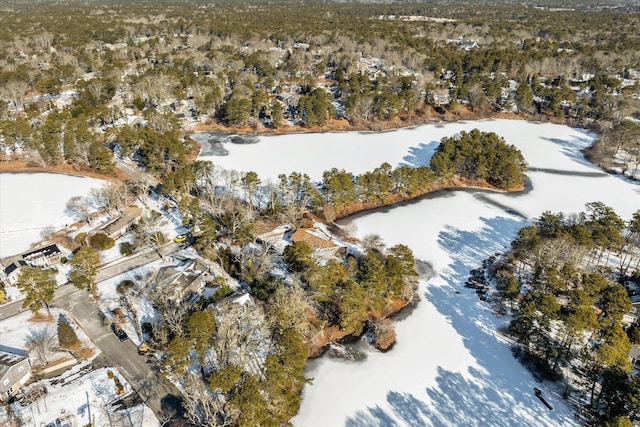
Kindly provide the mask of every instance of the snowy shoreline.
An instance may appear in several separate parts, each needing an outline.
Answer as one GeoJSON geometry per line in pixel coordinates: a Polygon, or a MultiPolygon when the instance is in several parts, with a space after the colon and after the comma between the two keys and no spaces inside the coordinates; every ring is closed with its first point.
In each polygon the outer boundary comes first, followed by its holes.
{"type": "Polygon", "coordinates": [[[469,272],[490,255],[507,247],[519,228],[546,210],[574,213],[584,209],[584,203],[599,199],[610,205],[626,219],[640,202],[640,188],[602,171],[585,160],[581,151],[593,142],[595,135],[585,130],[549,124],[499,120],[431,125],[380,133],[347,133],[288,135],[260,138],[261,143],[248,146],[228,145],[230,155],[211,159],[220,168],[257,172],[263,181],[275,180],[280,173],[302,172],[319,181],[323,171],[334,167],[356,173],[371,170],[384,162],[416,166],[427,165],[440,139],[473,128],[494,132],[521,150],[529,167],[538,169],[527,173],[532,185],[527,193],[507,194],[470,189],[429,193],[422,198],[355,214],[349,218],[355,226],[357,237],[378,233],[388,247],[402,242],[410,247],[417,258],[433,265],[434,277],[421,277],[419,285],[420,302],[407,317],[400,315],[395,323],[398,339],[392,351],[385,354],[365,347],[368,359],[360,364],[322,357],[308,361],[305,373],[314,380],[304,388],[302,405],[292,424],[302,426],[395,426],[494,425],[571,426],[577,424],[573,411],[551,384],[541,384],[512,356],[508,344],[494,332],[507,320],[498,317],[472,293],[463,290],[469,272]],[[533,387],[542,388],[556,409],[550,413],[534,396],[533,387]]]}
{"type": "Polygon", "coordinates": [[[546,210],[571,214],[582,210],[586,202],[598,200],[611,206],[626,220],[640,204],[640,187],[618,177],[605,174],[584,159],[581,152],[596,136],[585,130],[550,124],[497,120],[475,122],[456,122],[376,133],[358,132],[325,134],[281,135],[250,145],[234,144],[228,156],[215,158],[216,166],[244,171],[255,170],[264,181],[277,179],[277,174],[299,170],[317,181],[324,170],[334,167],[357,173],[373,169],[384,162],[416,166],[428,164],[440,138],[474,128],[495,132],[520,149],[530,167],[531,190],[524,194],[507,194],[470,189],[426,194],[424,198],[355,214],[351,218],[358,237],[378,233],[388,247],[400,243],[410,246],[418,260],[423,260],[433,267],[434,277],[421,277],[418,290],[421,300],[409,315],[395,322],[398,339],[392,351],[384,355],[368,348],[365,363],[348,363],[323,357],[309,361],[306,374],[315,380],[305,387],[300,412],[291,422],[304,427],[333,425],[360,426],[497,425],[568,426],[577,424],[571,408],[550,384],[541,384],[511,355],[509,347],[495,332],[506,320],[498,317],[471,292],[464,291],[463,286],[470,270],[477,267],[489,254],[506,249],[519,228],[546,210]],[[533,396],[533,387],[542,388],[556,409],[549,413],[533,396]]]}
{"type": "Polygon", "coordinates": [[[65,206],[69,199],[76,196],[87,196],[92,188],[101,187],[106,181],[88,177],[58,172],[48,172],[14,171],[0,173],[0,258],[14,255],[26,250],[34,243],[42,240],[41,231],[49,229],[56,229],[76,221],[65,213],[65,206]]]}

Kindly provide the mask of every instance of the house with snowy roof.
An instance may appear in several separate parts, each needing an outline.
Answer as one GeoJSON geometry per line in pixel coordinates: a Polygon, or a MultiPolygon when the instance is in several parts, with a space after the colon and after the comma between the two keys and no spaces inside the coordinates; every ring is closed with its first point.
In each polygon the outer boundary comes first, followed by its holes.
{"type": "Polygon", "coordinates": [[[165,289],[168,299],[175,301],[183,301],[189,299],[197,298],[206,284],[207,280],[211,278],[208,267],[200,260],[188,258],[180,259],[177,256],[174,261],[168,261],[161,266],[154,280],[157,286],[165,289]]]}
{"type": "Polygon", "coordinates": [[[314,256],[321,260],[328,260],[337,256],[346,254],[346,247],[337,243],[332,237],[325,235],[318,230],[312,229],[300,228],[287,237],[292,242],[296,242],[303,241],[309,245],[314,251],[314,256]]]}
{"type": "Polygon", "coordinates": [[[116,240],[126,233],[130,229],[132,225],[139,221],[144,212],[143,208],[135,206],[125,207],[122,211],[120,215],[114,218],[98,229],[98,231],[105,234],[112,239],[116,240]]]}
{"type": "Polygon", "coordinates": [[[0,345],[0,402],[3,402],[13,395],[28,382],[31,377],[31,366],[29,360],[29,355],[26,351],[6,346],[0,345]]]}
{"type": "Polygon", "coordinates": [[[24,253],[21,255],[24,261],[29,265],[35,267],[45,267],[53,265],[60,261],[62,254],[60,250],[56,244],[52,244],[24,253]]]}

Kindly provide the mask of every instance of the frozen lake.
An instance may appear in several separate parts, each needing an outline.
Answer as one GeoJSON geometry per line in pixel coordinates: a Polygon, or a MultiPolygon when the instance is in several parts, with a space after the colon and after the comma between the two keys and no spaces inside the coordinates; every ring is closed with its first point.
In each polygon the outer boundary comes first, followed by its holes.
{"type": "Polygon", "coordinates": [[[0,173],[0,258],[17,254],[28,249],[32,243],[41,240],[41,233],[50,227],[56,229],[75,221],[64,213],[66,204],[73,196],[87,196],[91,189],[104,185],[104,181],[92,178],[54,173],[24,173],[0,173]]]}
{"type": "Polygon", "coordinates": [[[436,276],[420,282],[421,301],[411,315],[396,324],[398,340],[392,351],[384,354],[371,350],[365,363],[349,363],[324,357],[308,363],[307,373],[314,381],[305,388],[301,409],[292,422],[300,427],[323,426],[561,426],[576,425],[576,419],[554,387],[539,383],[512,356],[508,345],[494,331],[508,320],[495,317],[486,304],[479,301],[475,293],[463,287],[470,270],[479,266],[484,258],[507,247],[519,228],[546,210],[574,213],[583,210],[585,203],[598,200],[610,205],[626,220],[640,205],[640,186],[604,173],[583,158],[581,151],[592,143],[595,136],[587,131],[558,125],[505,120],[488,120],[422,126],[380,133],[359,133],[302,134],[258,137],[258,143],[249,145],[221,142],[227,156],[201,156],[224,168],[257,172],[263,181],[294,171],[306,172],[314,179],[321,179],[322,171],[335,167],[358,173],[373,169],[385,161],[393,165],[426,165],[442,137],[477,128],[483,131],[493,131],[521,150],[530,168],[531,191],[518,195],[492,194],[472,191],[452,192],[353,218],[360,237],[372,233],[380,235],[388,246],[403,242],[411,247],[417,258],[432,264],[436,276]],[[533,387],[540,387],[555,409],[551,412],[534,397],[533,387]]]}

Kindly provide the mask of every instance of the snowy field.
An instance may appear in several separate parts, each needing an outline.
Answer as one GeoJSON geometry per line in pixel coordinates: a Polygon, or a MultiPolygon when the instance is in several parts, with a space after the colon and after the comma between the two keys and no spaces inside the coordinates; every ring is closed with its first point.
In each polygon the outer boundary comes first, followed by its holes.
{"type": "Polygon", "coordinates": [[[387,160],[393,167],[400,164],[423,165],[428,163],[440,139],[473,128],[495,132],[520,149],[532,170],[529,174],[534,189],[523,195],[508,195],[479,192],[443,192],[441,196],[353,219],[360,237],[372,233],[380,235],[388,246],[403,242],[412,248],[417,258],[433,264],[436,276],[420,283],[421,302],[409,317],[397,324],[398,341],[391,352],[383,354],[370,350],[364,363],[352,363],[326,358],[311,361],[306,372],[314,381],[305,388],[303,403],[293,425],[306,427],[319,426],[568,426],[578,424],[576,419],[553,385],[539,383],[512,357],[508,345],[494,331],[508,319],[495,317],[474,292],[463,287],[470,270],[479,266],[484,258],[507,247],[519,228],[546,210],[571,213],[583,210],[586,202],[599,200],[611,206],[626,220],[640,205],[640,187],[619,178],[606,175],[584,160],[579,151],[593,142],[594,135],[582,130],[556,125],[504,120],[489,120],[432,125],[381,133],[310,134],[261,137],[258,145],[225,145],[229,156],[210,158],[218,165],[243,171],[254,170],[264,181],[283,172],[301,171],[318,180],[324,170],[335,167],[358,173],[372,169],[387,160]],[[539,387],[555,409],[548,411],[533,394],[533,387],[539,387]]]}
{"type": "Polygon", "coordinates": [[[65,206],[71,197],[88,195],[90,190],[104,185],[104,181],[96,179],[62,174],[42,173],[0,173],[0,258],[14,255],[29,249],[31,244],[42,239],[40,234],[50,226],[56,229],[76,221],[65,214],[65,206]]]}

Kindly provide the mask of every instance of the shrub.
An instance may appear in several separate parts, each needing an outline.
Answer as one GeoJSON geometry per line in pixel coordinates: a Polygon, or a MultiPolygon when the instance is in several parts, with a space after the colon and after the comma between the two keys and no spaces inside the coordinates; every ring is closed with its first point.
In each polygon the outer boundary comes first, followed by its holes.
{"type": "Polygon", "coordinates": [[[128,256],[132,254],[133,252],[133,247],[131,243],[129,242],[121,242],[119,246],[120,250],[120,254],[124,256],[128,256]]]}
{"type": "Polygon", "coordinates": [[[382,351],[389,350],[391,346],[395,343],[396,339],[396,333],[392,324],[389,319],[381,319],[375,323],[374,339],[374,343],[375,347],[382,351]]]}
{"type": "Polygon", "coordinates": [[[90,244],[94,249],[99,250],[106,250],[112,248],[115,244],[115,240],[102,233],[96,233],[90,237],[90,244]]]}
{"type": "Polygon", "coordinates": [[[62,318],[58,321],[58,325],[57,332],[59,345],[63,348],[69,348],[74,346],[80,342],[75,331],[69,324],[66,319],[62,318]]]}
{"type": "Polygon", "coordinates": [[[126,279],[128,280],[124,280],[117,285],[116,290],[118,293],[123,295],[125,294],[134,287],[135,283],[131,280],[126,279]]]}
{"type": "Polygon", "coordinates": [[[215,303],[221,300],[229,295],[233,293],[233,289],[228,285],[224,284],[216,290],[215,294],[212,295],[208,300],[208,302],[213,303],[215,303]]]}
{"type": "Polygon", "coordinates": [[[145,102],[139,97],[137,97],[132,101],[132,105],[138,110],[143,110],[145,106],[145,102]]]}
{"type": "Polygon", "coordinates": [[[78,234],[77,234],[74,240],[76,243],[81,245],[84,244],[85,241],[88,233],[82,232],[78,234]]]}

